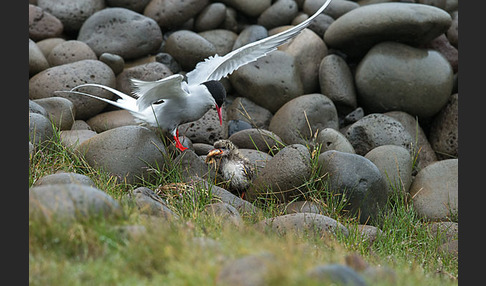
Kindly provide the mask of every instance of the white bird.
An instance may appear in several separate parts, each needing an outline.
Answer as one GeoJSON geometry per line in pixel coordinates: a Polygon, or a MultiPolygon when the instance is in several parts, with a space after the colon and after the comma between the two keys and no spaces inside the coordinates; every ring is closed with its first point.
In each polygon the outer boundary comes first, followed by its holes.
{"type": "Polygon", "coordinates": [[[183,75],[177,74],[155,81],[144,81],[136,79],[131,79],[135,98],[117,90],[100,84],[81,84],[68,91],[57,91],[89,96],[106,102],[121,108],[127,110],[139,121],[155,127],[159,127],[173,135],[178,149],[182,151],[188,149],[179,142],[178,125],[198,120],[210,109],[215,106],[217,110],[220,122],[222,125],[221,108],[226,96],[226,92],[219,80],[229,75],[240,67],[256,60],[275,50],[281,45],[297,35],[310,24],[312,20],[320,14],[330,4],[331,0],[327,0],[310,18],[293,27],[272,36],[250,43],[223,56],[214,55],[197,64],[195,69],[186,74],[186,81],[183,75]],[[83,92],[74,91],[82,87],[98,87],[109,91],[121,97],[117,101],[113,101],[83,92]]]}

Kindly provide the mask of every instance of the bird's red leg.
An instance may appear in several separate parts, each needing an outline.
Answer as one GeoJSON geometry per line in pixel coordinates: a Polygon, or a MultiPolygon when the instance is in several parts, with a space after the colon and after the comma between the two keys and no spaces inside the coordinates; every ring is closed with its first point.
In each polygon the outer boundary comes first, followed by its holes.
{"type": "Polygon", "coordinates": [[[181,151],[183,151],[189,148],[183,146],[179,140],[179,133],[177,128],[176,132],[176,135],[174,137],[176,144],[176,148],[177,148],[181,151]]]}

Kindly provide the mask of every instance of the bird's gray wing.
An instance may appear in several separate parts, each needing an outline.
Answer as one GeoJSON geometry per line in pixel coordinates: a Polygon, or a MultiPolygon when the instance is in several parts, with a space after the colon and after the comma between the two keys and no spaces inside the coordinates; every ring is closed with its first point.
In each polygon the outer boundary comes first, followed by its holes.
{"type": "Polygon", "coordinates": [[[136,79],[130,79],[134,89],[134,95],[138,96],[137,103],[139,110],[144,110],[154,103],[161,100],[168,100],[177,98],[182,96],[186,96],[187,92],[183,89],[183,85],[182,81],[184,77],[180,74],[174,74],[174,75],[167,77],[157,81],[144,81],[136,79]]]}
{"type": "Polygon", "coordinates": [[[327,0],[311,17],[299,24],[289,29],[274,35],[246,45],[235,50],[223,56],[214,55],[197,64],[194,70],[186,74],[188,85],[196,85],[211,80],[219,80],[222,78],[227,76],[240,67],[256,60],[277,49],[277,47],[296,36],[311,23],[312,20],[325,10],[331,1],[332,0],[327,0]]]}

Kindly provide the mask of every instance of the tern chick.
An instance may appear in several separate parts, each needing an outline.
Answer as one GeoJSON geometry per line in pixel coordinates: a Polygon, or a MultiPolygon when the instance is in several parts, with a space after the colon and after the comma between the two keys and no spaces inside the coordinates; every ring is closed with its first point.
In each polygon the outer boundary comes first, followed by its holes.
{"type": "Polygon", "coordinates": [[[214,149],[210,150],[206,157],[206,163],[215,163],[218,167],[218,172],[228,184],[228,190],[241,196],[242,196],[250,185],[255,173],[254,167],[248,159],[241,154],[236,146],[230,140],[218,140],[213,145],[214,149]]]}

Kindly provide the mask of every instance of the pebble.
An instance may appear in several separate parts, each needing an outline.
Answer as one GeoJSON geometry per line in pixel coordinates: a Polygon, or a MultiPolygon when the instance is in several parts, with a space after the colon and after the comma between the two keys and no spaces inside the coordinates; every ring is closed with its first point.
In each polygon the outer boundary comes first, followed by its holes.
{"type": "Polygon", "coordinates": [[[181,68],[179,64],[170,54],[166,53],[158,53],[155,58],[156,61],[165,65],[170,69],[173,74],[178,73],[181,71],[181,68]]]}
{"type": "Polygon", "coordinates": [[[412,158],[410,152],[402,146],[392,145],[381,145],[369,151],[364,157],[368,159],[376,165],[380,171],[388,187],[389,193],[396,192],[400,192],[407,195],[412,181],[412,158]]]}
{"type": "Polygon", "coordinates": [[[78,61],[83,60],[96,60],[98,59],[96,55],[92,49],[85,43],[80,41],[74,40],[68,40],[70,41],[65,41],[53,47],[47,58],[48,62],[51,67],[61,65],[78,61]]]}
{"type": "Polygon", "coordinates": [[[60,38],[48,38],[41,40],[37,42],[36,43],[39,48],[42,52],[45,57],[47,58],[54,47],[61,43],[65,42],[66,40],[62,38],[58,37],[60,38]]]}
{"type": "Polygon", "coordinates": [[[162,30],[171,30],[183,25],[187,21],[195,16],[199,13],[209,4],[210,0],[187,0],[183,1],[177,0],[151,0],[145,8],[143,14],[148,17],[154,20],[162,30]]]}
{"type": "Polygon", "coordinates": [[[307,272],[307,275],[320,283],[332,285],[343,285],[364,286],[368,285],[363,277],[351,268],[345,265],[337,264],[327,264],[316,266],[307,272]]]}
{"type": "Polygon", "coordinates": [[[259,16],[257,21],[258,25],[264,26],[266,29],[270,29],[281,26],[290,24],[297,14],[298,12],[298,8],[297,3],[293,0],[280,0],[275,2],[269,7],[262,12],[259,16]]]}
{"type": "Polygon", "coordinates": [[[125,63],[123,58],[121,56],[114,54],[105,52],[100,55],[99,60],[103,62],[109,66],[113,71],[115,75],[119,74],[123,71],[125,63]]]}
{"type": "Polygon", "coordinates": [[[251,202],[262,196],[267,196],[272,198],[276,198],[279,202],[287,202],[302,194],[301,187],[307,182],[311,175],[310,155],[308,150],[304,145],[298,144],[288,145],[282,149],[272,158],[268,161],[257,177],[253,180],[253,184],[249,188],[246,193],[246,199],[251,202]]]}
{"type": "Polygon", "coordinates": [[[48,0],[38,0],[37,5],[45,11],[51,14],[57,18],[62,22],[64,31],[70,33],[76,33],[87,19],[96,12],[105,8],[105,0],[81,0],[77,1],[65,0],[58,0],[54,1],[48,0]]]}
{"type": "Polygon", "coordinates": [[[139,123],[135,121],[135,119],[129,111],[125,110],[114,110],[100,113],[88,119],[86,122],[90,127],[93,130],[98,133],[100,133],[112,129],[123,126],[135,125],[139,125],[139,123]]]}
{"type": "Polygon", "coordinates": [[[397,110],[404,111],[412,115],[425,118],[432,117],[444,107],[451,93],[453,85],[453,72],[451,66],[440,53],[430,50],[415,48],[401,43],[391,42],[383,42],[373,47],[358,65],[355,77],[358,98],[364,109],[370,112],[384,112],[397,110]]]}
{"type": "Polygon", "coordinates": [[[213,203],[205,205],[205,212],[209,215],[215,217],[219,219],[223,222],[232,224],[236,226],[239,226],[243,224],[243,221],[237,209],[231,205],[223,202],[213,203]]]}
{"type": "MultiPolygon", "coordinates": [[[[395,41],[410,45],[426,43],[447,31],[452,21],[450,15],[444,10],[428,5],[412,3],[379,3],[375,5],[364,5],[352,10],[338,18],[332,23],[326,31],[324,36],[324,40],[329,47],[340,50],[352,57],[359,57],[363,55],[372,47],[380,42],[389,41],[395,41]]],[[[349,1],[339,1],[342,2],[351,2],[349,1]]]]}
{"type": "Polygon", "coordinates": [[[74,183],[67,184],[54,184],[31,187],[29,190],[29,219],[51,223],[82,221],[88,219],[100,218],[102,217],[106,219],[120,217],[123,212],[119,202],[101,190],[87,185],[74,183]]]}
{"type": "Polygon", "coordinates": [[[193,31],[183,30],[179,30],[169,35],[165,43],[165,52],[170,53],[181,66],[184,71],[190,71],[195,68],[197,63],[207,58],[216,54],[216,47],[210,42],[193,31]]]}
{"type": "Polygon", "coordinates": [[[122,126],[98,134],[83,142],[76,148],[84,157],[89,165],[96,169],[101,168],[122,181],[126,180],[127,183],[132,184],[140,182],[142,177],[149,180],[150,172],[149,167],[153,168],[157,165],[162,169],[165,163],[165,150],[164,145],[156,134],[147,128],[139,126],[122,126]]]}
{"type": "Polygon", "coordinates": [[[272,0],[222,0],[220,1],[224,3],[229,6],[230,6],[246,15],[246,16],[253,17],[257,17],[265,10],[271,6],[272,0]]]}
{"type": "Polygon", "coordinates": [[[43,144],[51,140],[54,135],[54,129],[50,120],[45,116],[41,114],[37,113],[29,113],[29,141],[35,146],[39,144],[43,144]]]}
{"type": "MultiPolygon", "coordinates": [[[[323,13],[319,15],[311,22],[307,28],[311,30],[315,33],[322,39],[326,31],[332,23],[334,20],[333,18],[323,13]]],[[[300,23],[301,21],[292,23],[295,24],[293,25],[300,23]]],[[[307,20],[308,16],[307,16],[302,21],[307,20]]]]}
{"type": "Polygon", "coordinates": [[[72,172],[59,172],[52,174],[43,176],[34,182],[33,186],[35,187],[44,185],[67,184],[77,184],[84,185],[96,188],[96,185],[93,180],[89,177],[85,175],[72,172]]]}
{"type": "Polygon", "coordinates": [[[128,200],[131,200],[135,205],[139,212],[140,213],[164,218],[169,220],[173,219],[177,219],[180,217],[171,210],[171,209],[167,207],[167,203],[150,189],[146,187],[138,187],[131,191],[128,195],[128,200]]]}
{"type": "MultiPolygon", "coordinates": [[[[97,60],[83,60],[71,63],[46,69],[29,79],[29,99],[38,99],[52,97],[55,91],[69,90],[78,85],[85,83],[95,83],[105,85],[111,87],[115,87],[115,76],[111,68],[102,62],[97,60]]],[[[74,104],[76,111],[76,119],[87,119],[97,114],[107,106],[107,103],[90,97],[73,94],[60,93],[55,95],[66,98],[74,104]]],[[[95,94],[103,98],[112,99],[113,94],[107,91],[101,90],[98,88],[89,87],[79,89],[79,91],[95,94]]]]}
{"type": "Polygon", "coordinates": [[[116,8],[106,8],[93,14],[83,24],[79,31],[77,40],[87,43],[98,56],[106,52],[116,54],[124,58],[125,60],[137,58],[158,50],[162,42],[162,33],[160,28],[154,20],[143,15],[127,9],[115,7],[116,8]]]}
{"type": "Polygon", "coordinates": [[[264,129],[268,129],[269,124],[271,119],[273,115],[270,111],[256,104],[247,98],[243,97],[236,97],[230,105],[226,107],[226,115],[229,120],[236,120],[243,121],[247,122],[256,128],[264,129]]]}
{"type": "Polygon", "coordinates": [[[419,172],[414,179],[410,188],[410,192],[414,209],[420,216],[427,220],[434,221],[448,221],[452,219],[457,219],[458,211],[458,159],[446,159],[430,164],[419,172]]]}
{"type": "Polygon", "coordinates": [[[354,214],[359,215],[359,219],[360,223],[365,224],[369,219],[372,225],[380,214],[380,212],[386,205],[389,194],[387,184],[380,171],[375,164],[368,159],[358,154],[353,154],[330,150],[320,154],[318,161],[321,176],[326,176],[329,184],[329,189],[332,193],[337,194],[344,195],[348,205],[345,207],[354,214]]]}
{"type": "Polygon", "coordinates": [[[332,128],[325,128],[318,133],[316,140],[316,144],[321,144],[320,153],[322,153],[326,151],[333,150],[348,153],[355,154],[355,150],[344,134],[332,128]]]}
{"type": "Polygon", "coordinates": [[[254,128],[250,128],[235,133],[228,138],[234,144],[239,148],[255,149],[262,152],[267,153],[274,150],[276,151],[281,148],[285,146],[279,136],[272,132],[267,130],[254,128]]]}
{"type": "Polygon", "coordinates": [[[262,170],[270,159],[272,159],[272,155],[269,154],[258,150],[252,149],[245,149],[241,148],[239,150],[242,155],[246,157],[255,168],[255,173],[258,175],[262,170]]]}
{"type": "Polygon", "coordinates": [[[60,133],[60,143],[65,147],[70,149],[75,150],[80,144],[89,139],[97,134],[95,131],[89,130],[62,130],[60,133]]]}
{"type": "Polygon", "coordinates": [[[282,210],[283,214],[302,213],[309,213],[322,214],[324,210],[323,211],[323,206],[312,201],[307,201],[303,200],[305,201],[295,201],[291,202],[288,204],[280,204],[278,208],[282,210]]]}
{"type": "Polygon", "coordinates": [[[422,47],[435,50],[441,54],[448,61],[452,68],[454,74],[458,72],[459,61],[458,56],[459,56],[457,48],[452,45],[446,35],[447,34],[442,34],[422,47]]]}
{"type": "Polygon", "coordinates": [[[218,28],[224,21],[226,17],[226,7],[223,3],[215,2],[217,3],[212,3],[208,5],[196,16],[194,24],[194,29],[198,32],[212,30],[218,28]]]}
{"type": "Polygon", "coordinates": [[[220,125],[220,121],[215,108],[212,108],[202,117],[196,121],[182,124],[179,127],[179,134],[187,137],[194,143],[201,143],[212,144],[216,141],[222,139],[227,138],[227,122],[224,115],[224,108],[223,111],[223,125],[220,125]]]}
{"type": "Polygon", "coordinates": [[[51,97],[47,98],[37,99],[33,101],[43,107],[46,112],[48,117],[50,120],[58,130],[67,130],[71,129],[75,119],[75,111],[74,104],[69,100],[65,98],[61,97],[51,97]]]}
{"type": "Polygon", "coordinates": [[[250,129],[252,128],[251,124],[245,121],[241,120],[228,120],[228,135],[230,138],[233,134],[246,129],[250,129]]]}
{"type": "Polygon", "coordinates": [[[145,8],[151,0],[106,0],[106,4],[109,6],[114,7],[120,7],[128,9],[142,14],[145,8]]]}
{"type": "Polygon", "coordinates": [[[454,158],[457,158],[459,149],[458,134],[458,115],[459,111],[458,106],[458,94],[456,93],[451,96],[447,104],[435,117],[430,128],[429,138],[431,146],[436,153],[439,160],[454,158]]]}
{"type": "Polygon", "coordinates": [[[268,37],[268,31],[264,26],[260,25],[250,25],[246,27],[239,33],[237,38],[234,43],[232,50],[235,50],[248,44],[262,39],[268,37]]]}
{"type": "Polygon", "coordinates": [[[451,25],[447,31],[446,34],[447,38],[452,45],[457,48],[458,48],[458,12],[457,10],[451,13],[452,21],[451,25]]]}
{"type": "Polygon", "coordinates": [[[29,4],[29,38],[36,42],[44,39],[57,37],[62,35],[63,29],[63,25],[61,21],[57,18],[51,14],[45,11],[41,8],[35,5],[29,4]]]}
{"type": "Polygon", "coordinates": [[[188,178],[192,176],[197,176],[198,178],[202,178],[206,179],[210,181],[216,177],[216,170],[209,168],[203,160],[203,159],[196,154],[191,148],[177,155],[172,164],[176,166],[181,173],[184,178],[188,178]]]}
{"type": "Polygon", "coordinates": [[[230,81],[237,94],[244,97],[274,113],[283,105],[290,100],[303,94],[303,87],[299,72],[296,66],[295,58],[291,55],[279,50],[270,53],[266,56],[241,67],[229,76],[230,81]]]}
{"type": "Polygon", "coordinates": [[[238,36],[237,34],[231,31],[222,29],[215,29],[211,30],[205,31],[199,33],[200,37],[201,36],[214,45],[216,52],[219,56],[223,56],[232,51],[232,48],[236,39],[238,36]]]}
{"type": "Polygon", "coordinates": [[[383,145],[396,145],[404,147],[410,150],[413,141],[411,136],[401,123],[393,118],[380,113],[375,113],[367,115],[353,124],[348,128],[345,134],[346,137],[352,145],[356,153],[363,156],[373,148],[383,145]]]}
{"type": "Polygon", "coordinates": [[[333,101],[339,114],[348,114],[357,108],[357,96],[354,82],[354,78],[350,68],[346,62],[341,56],[334,54],[329,54],[321,60],[318,71],[319,76],[318,80],[319,82],[320,92],[333,101]]]}
{"type": "Polygon", "coordinates": [[[329,98],[322,94],[315,93],[300,96],[288,102],[277,111],[272,118],[268,129],[279,136],[285,143],[290,144],[297,143],[304,144],[313,137],[315,132],[328,128],[338,129],[339,123],[336,109],[333,103],[329,98]],[[309,125],[313,129],[309,131],[309,125]]]}
{"type": "Polygon", "coordinates": [[[133,93],[133,87],[131,83],[131,78],[147,81],[154,81],[162,79],[167,77],[173,75],[173,74],[169,67],[161,63],[157,62],[150,62],[126,68],[120,73],[116,77],[116,85],[117,89],[129,95],[133,93]]]}
{"type": "Polygon", "coordinates": [[[293,213],[291,214],[283,215],[265,219],[255,224],[254,227],[263,231],[272,231],[278,233],[279,235],[292,234],[306,234],[307,232],[315,234],[322,238],[339,233],[348,237],[349,231],[345,226],[333,219],[324,215],[312,213],[293,213]]]}
{"type": "Polygon", "coordinates": [[[31,77],[40,72],[49,68],[49,64],[44,54],[33,40],[29,39],[29,77],[31,77]]]}

